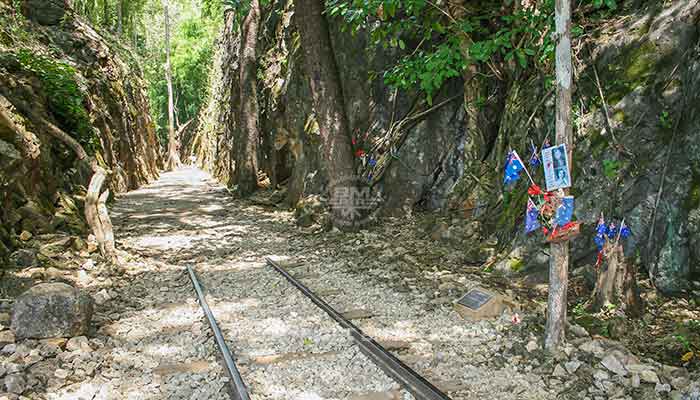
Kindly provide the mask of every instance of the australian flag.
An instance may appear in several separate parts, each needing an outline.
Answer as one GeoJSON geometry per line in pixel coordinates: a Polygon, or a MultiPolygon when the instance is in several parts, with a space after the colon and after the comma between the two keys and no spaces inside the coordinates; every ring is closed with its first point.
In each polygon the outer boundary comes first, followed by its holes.
{"type": "Polygon", "coordinates": [[[540,228],[540,224],[538,220],[539,211],[536,206],[534,202],[529,198],[528,199],[526,212],[525,227],[525,234],[529,233],[540,228]]]}
{"type": "Polygon", "coordinates": [[[531,151],[532,153],[530,158],[529,163],[533,168],[538,168],[541,163],[541,161],[538,154],[537,147],[533,144],[535,143],[531,143],[531,151]]]}
{"type": "Polygon", "coordinates": [[[521,173],[525,168],[520,158],[515,150],[513,150],[508,153],[504,173],[504,178],[503,182],[505,186],[515,182],[519,179],[521,173]]]}
{"type": "Polygon", "coordinates": [[[601,251],[606,241],[605,235],[607,230],[603,216],[601,215],[596,228],[596,234],[594,238],[594,241],[599,251],[601,251]]]}
{"type": "Polygon", "coordinates": [[[624,239],[629,238],[627,237],[631,236],[631,231],[629,227],[625,224],[624,220],[623,220],[620,227],[620,237],[624,239]]]}
{"type": "Polygon", "coordinates": [[[571,221],[573,215],[574,207],[574,196],[563,196],[561,205],[558,207],[556,215],[556,223],[558,227],[562,227],[571,221]]]}

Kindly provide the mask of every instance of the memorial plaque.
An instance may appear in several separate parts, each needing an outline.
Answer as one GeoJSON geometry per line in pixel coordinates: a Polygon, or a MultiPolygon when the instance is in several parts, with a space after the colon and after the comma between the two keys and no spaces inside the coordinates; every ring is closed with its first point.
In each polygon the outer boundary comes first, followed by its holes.
{"type": "Polygon", "coordinates": [[[455,309],[463,318],[472,320],[496,317],[500,316],[506,307],[503,296],[495,292],[480,288],[473,288],[458,300],[454,304],[455,309]]]}
{"type": "Polygon", "coordinates": [[[458,303],[473,310],[477,310],[487,303],[489,300],[493,298],[493,294],[485,292],[478,289],[472,289],[458,301],[458,303]]]}

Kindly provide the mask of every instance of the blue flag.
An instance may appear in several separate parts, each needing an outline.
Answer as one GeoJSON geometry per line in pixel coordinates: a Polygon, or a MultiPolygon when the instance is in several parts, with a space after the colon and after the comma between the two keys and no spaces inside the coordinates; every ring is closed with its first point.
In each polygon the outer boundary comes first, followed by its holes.
{"type": "Polygon", "coordinates": [[[630,228],[625,224],[624,220],[623,220],[620,227],[620,237],[624,239],[628,238],[632,234],[630,228]]]}
{"type": "Polygon", "coordinates": [[[524,166],[521,160],[516,151],[513,150],[508,153],[504,174],[504,179],[503,181],[504,185],[508,185],[518,180],[520,176],[520,173],[524,170],[524,166]]]}
{"type": "Polygon", "coordinates": [[[531,141],[531,151],[532,153],[530,158],[529,163],[533,168],[537,168],[541,163],[541,161],[538,154],[537,147],[531,141]]]}
{"type": "Polygon", "coordinates": [[[556,222],[558,227],[562,227],[571,221],[573,215],[574,207],[574,196],[563,196],[561,205],[558,207],[556,215],[556,222]]]}
{"type": "Polygon", "coordinates": [[[601,215],[596,228],[596,234],[594,238],[594,241],[599,251],[601,251],[606,241],[605,232],[606,234],[607,228],[603,216],[601,215]]]}
{"type": "Polygon", "coordinates": [[[525,234],[529,233],[540,228],[540,224],[538,220],[539,211],[532,200],[528,198],[526,213],[525,226],[525,234]]]}
{"type": "Polygon", "coordinates": [[[612,222],[608,225],[607,229],[606,234],[609,239],[617,239],[618,229],[614,222],[612,222]]]}

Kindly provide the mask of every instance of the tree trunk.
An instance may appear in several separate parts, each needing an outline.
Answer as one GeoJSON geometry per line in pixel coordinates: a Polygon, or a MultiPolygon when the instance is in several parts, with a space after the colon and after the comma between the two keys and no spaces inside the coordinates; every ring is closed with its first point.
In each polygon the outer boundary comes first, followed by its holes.
{"type": "Polygon", "coordinates": [[[123,32],[123,9],[124,5],[123,0],[118,0],[117,3],[116,7],[117,15],[117,27],[116,32],[118,37],[122,37],[121,36],[123,32]]]}
{"type": "Polygon", "coordinates": [[[301,36],[301,47],[304,52],[304,63],[310,86],[314,109],[320,132],[325,162],[330,183],[329,190],[333,224],[340,229],[355,230],[362,217],[358,212],[353,200],[358,193],[353,164],[353,151],[340,80],[326,20],[323,14],[324,6],[323,0],[300,0],[295,3],[296,22],[301,36]]]}
{"type": "Polygon", "coordinates": [[[109,1],[107,0],[103,0],[103,27],[108,30],[110,30],[109,23],[109,1]]]}
{"type": "MultiPolygon", "coordinates": [[[[556,106],[556,144],[565,144],[569,155],[569,167],[571,172],[572,160],[572,138],[571,103],[572,94],[571,89],[572,82],[571,31],[571,7],[570,0],[555,0],[555,14],[556,32],[558,39],[556,50],[557,101],[556,106]]],[[[545,350],[556,351],[564,338],[567,312],[567,299],[569,252],[569,245],[567,241],[556,243],[551,243],[550,253],[549,286],[546,327],[545,328],[545,350]]]]}
{"type": "Polygon", "coordinates": [[[596,285],[593,294],[593,311],[601,311],[608,304],[612,304],[619,307],[629,316],[640,316],[643,310],[643,306],[637,285],[636,278],[636,272],[634,266],[626,261],[624,255],[623,246],[618,243],[611,242],[605,244],[603,249],[605,262],[598,271],[596,285]]]}
{"type": "Polygon", "coordinates": [[[174,125],[174,106],[173,99],[172,76],[170,57],[170,34],[169,7],[168,0],[163,0],[164,10],[165,34],[165,42],[166,58],[165,71],[168,94],[168,129],[169,133],[168,138],[168,159],[166,165],[166,170],[174,170],[180,166],[180,161],[178,151],[174,125]]]}
{"type": "Polygon", "coordinates": [[[236,168],[238,191],[240,196],[247,196],[253,193],[258,187],[257,173],[258,169],[259,118],[259,109],[257,93],[257,54],[258,34],[260,18],[260,9],[258,0],[251,0],[250,9],[241,27],[241,39],[239,55],[240,68],[239,73],[239,91],[240,95],[239,130],[240,136],[237,151],[236,168]]]}

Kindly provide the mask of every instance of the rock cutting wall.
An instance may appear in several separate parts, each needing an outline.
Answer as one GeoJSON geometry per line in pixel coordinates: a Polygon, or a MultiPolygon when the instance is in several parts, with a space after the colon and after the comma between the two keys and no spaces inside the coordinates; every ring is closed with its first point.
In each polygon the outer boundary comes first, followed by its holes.
{"type": "Polygon", "coordinates": [[[0,93],[0,176],[1,180],[0,191],[0,258],[5,259],[18,244],[18,236],[23,230],[35,235],[52,233],[56,230],[65,230],[81,233],[85,232],[82,204],[91,172],[78,162],[76,154],[48,131],[47,124],[51,124],[78,141],[99,164],[112,172],[107,183],[113,194],[136,188],[157,177],[161,162],[159,148],[139,67],[127,49],[120,47],[113,38],[106,37],[76,17],[64,2],[29,0],[21,6],[25,15],[15,15],[7,5],[0,4],[0,93]]]}
{"type": "MultiPolygon", "coordinates": [[[[700,57],[698,24],[700,13],[699,0],[686,0],[669,3],[648,2],[591,30],[587,44],[579,50],[576,65],[574,175],[577,217],[584,222],[584,232],[574,243],[574,266],[594,263],[593,227],[601,212],[618,220],[624,217],[635,234],[627,244],[626,254],[654,276],[654,282],[664,293],[677,294],[686,289],[690,277],[700,271],[700,161],[699,69],[700,57]],[[606,119],[600,90],[609,109],[606,119]],[[602,90],[595,85],[597,73],[602,90]]],[[[350,124],[357,149],[379,162],[369,170],[358,157],[358,171],[383,198],[382,211],[384,215],[403,215],[418,210],[453,211],[459,216],[451,233],[470,232],[469,246],[462,249],[470,260],[483,262],[495,254],[504,261],[497,266],[505,273],[524,267],[545,267],[547,260],[541,236],[524,237],[522,229],[527,184],[522,182],[510,193],[501,186],[503,161],[509,148],[518,149],[523,157],[528,157],[531,140],[538,145],[547,137],[554,139],[554,97],[541,74],[529,70],[506,82],[486,82],[484,87],[499,99],[479,117],[480,124],[496,133],[494,141],[476,140],[480,133],[468,131],[463,102],[463,83],[458,78],[448,83],[430,105],[415,93],[398,92],[386,86],[376,74],[400,56],[395,50],[369,47],[361,31],[354,35],[339,30],[340,23],[333,22],[332,38],[350,124]]],[[[307,195],[323,193],[325,181],[319,153],[318,129],[314,118],[291,2],[277,1],[263,11],[259,73],[262,138],[260,165],[274,183],[285,183],[288,205],[297,207],[307,195]]],[[[234,146],[236,104],[231,103],[230,89],[237,86],[237,34],[230,15],[221,38],[209,105],[189,150],[197,154],[200,162],[227,183],[232,164],[228,155],[234,146]]],[[[534,171],[537,180],[543,181],[541,172],[534,171]]]]}

